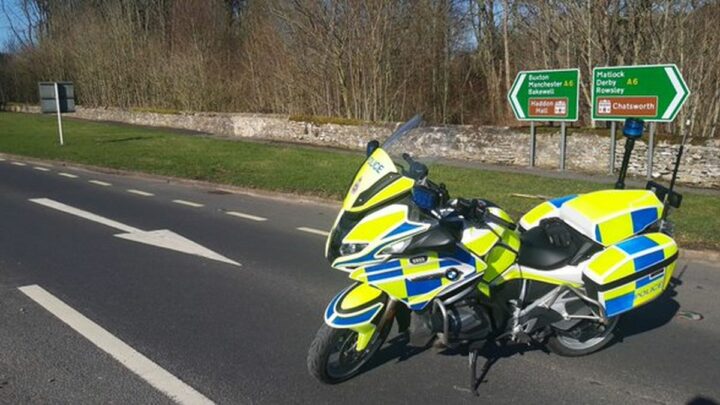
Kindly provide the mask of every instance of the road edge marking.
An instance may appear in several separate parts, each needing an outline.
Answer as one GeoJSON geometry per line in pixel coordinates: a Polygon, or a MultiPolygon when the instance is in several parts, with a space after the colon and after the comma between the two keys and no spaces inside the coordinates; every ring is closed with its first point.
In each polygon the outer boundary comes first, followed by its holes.
{"type": "Polygon", "coordinates": [[[236,211],[225,211],[226,214],[229,215],[241,218],[260,222],[265,221],[267,221],[267,218],[253,215],[240,212],[236,211]]]}
{"type": "Polygon", "coordinates": [[[126,191],[129,193],[138,195],[146,197],[151,197],[156,195],[154,194],[149,192],[141,191],[143,190],[131,189],[127,189],[126,191]]]}
{"type": "Polygon", "coordinates": [[[308,227],[297,227],[296,229],[303,232],[319,235],[324,236],[328,236],[329,232],[314,228],[308,227]]]}
{"type": "Polygon", "coordinates": [[[139,352],[38,285],[34,284],[18,288],[21,292],[85,338],[97,347],[111,356],[124,366],[171,399],[182,404],[213,404],[214,402],[139,352]]]}
{"type": "Polygon", "coordinates": [[[189,201],[178,199],[174,199],[176,200],[172,200],[172,202],[177,204],[198,208],[204,207],[204,204],[192,202],[193,201],[189,201]]]}

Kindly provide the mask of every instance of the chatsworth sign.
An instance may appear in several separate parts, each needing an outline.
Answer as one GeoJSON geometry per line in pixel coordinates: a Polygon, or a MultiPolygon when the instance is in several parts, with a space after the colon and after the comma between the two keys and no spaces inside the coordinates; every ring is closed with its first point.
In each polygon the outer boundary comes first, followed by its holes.
{"type": "Polygon", "coordinates": [[[628,118],[640,118],[650,122],[669,122],[673,121],[690,93],[688,88],[676,65],[672,64],[660,65],[597,67],[593,69],[592,96],[592,119],[604,121],[617,120],[628,118]]]}

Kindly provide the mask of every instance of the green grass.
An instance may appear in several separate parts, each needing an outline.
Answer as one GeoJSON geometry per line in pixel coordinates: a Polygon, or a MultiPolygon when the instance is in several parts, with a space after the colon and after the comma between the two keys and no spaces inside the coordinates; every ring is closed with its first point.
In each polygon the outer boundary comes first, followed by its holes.
{"type": "MultiPolygon", "coordinates": [[[[66,146],[58,146],[55,116],[12,113],[0,113],[0,152],[53,160],[61,160],[91,165],[222,183],[252,188],[305,194],[340,199],[363,158],[361,153],[329,151],[301,147],[272,145],[249,142],[223,140],[175,133],[171,130],[155,129],[65,119],[64,124],[66,146]]],[[[608,186],[591,182],[551,178],[515,173],[510,173],[444,166],[433,166],[431,170],[431,178],[438,182],[445,182],[453,196],[482,197],[493,201],[506,209],[516,218],[537,204],[538,200],[515,197],[513,193],[536,194],[555,196],[601,189],[608,186]]],[[[720,249],[720,197],[686,192],[682,208],[673,214],[678,240],[686,247],[720,249]]]]}

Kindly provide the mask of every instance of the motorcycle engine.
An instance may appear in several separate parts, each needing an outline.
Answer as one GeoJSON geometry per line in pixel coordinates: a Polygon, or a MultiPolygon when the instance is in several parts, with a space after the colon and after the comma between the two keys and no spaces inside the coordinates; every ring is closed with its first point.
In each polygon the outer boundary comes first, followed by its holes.
{"type": "Polygon", "coordinates": [[[448,308],[449,328],[449,335],[448,337],[450,341],[472,341],[485,339],[491,331],[490,320],[485,309],[477,303],[476,298],[468,298],[459,302],[448,308]]]}
{"type": "MultiPolygon", "coordinates": [[[[476,297],[470,297],[456,303],[451,306],[447,307],[448,326],[448,342],[455,342],[472,341],[485,339],[491,331],[491,323],[486,311],[477,301],[476,297]]],[[[429,343],[436,334],[444,333],[444,319],[441,311],[433,311],[429,309],[422,312],[412,312],[409,332],[410,346],[423,347],[429,343]]]]}

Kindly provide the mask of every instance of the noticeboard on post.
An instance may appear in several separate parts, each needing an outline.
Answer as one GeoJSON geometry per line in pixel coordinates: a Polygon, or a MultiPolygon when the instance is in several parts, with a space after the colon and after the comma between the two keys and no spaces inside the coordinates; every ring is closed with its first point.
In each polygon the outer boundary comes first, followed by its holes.
{"type": "Polygon", "coordinates": [[[60,112],[62,113],[75,112],[75,106],[74,87],[72,82],[43,82],[39,82],[39,96],[41,109],[42,113],[57,113],[57,107],[59,104],[60,112]],[[57,83],[57,101],[56,98],[56,83],[57,83]]]}

